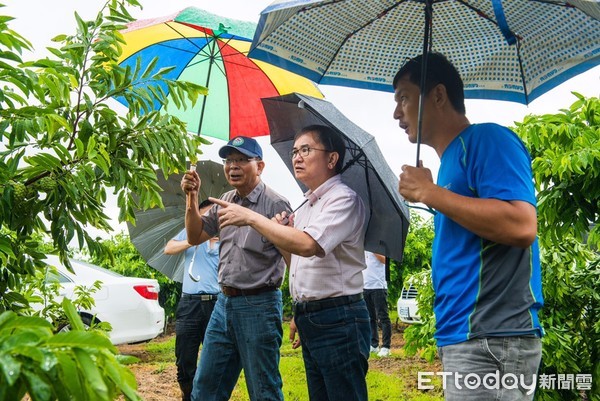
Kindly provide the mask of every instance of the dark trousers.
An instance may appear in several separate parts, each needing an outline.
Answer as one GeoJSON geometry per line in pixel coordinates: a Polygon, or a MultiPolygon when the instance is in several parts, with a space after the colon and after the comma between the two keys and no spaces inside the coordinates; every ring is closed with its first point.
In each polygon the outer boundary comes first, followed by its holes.
{"type": "Polygon", "coordinates": [[[311,312],[295,314],[294,318],[301,341],[303,358],[306,372],[309,400],[314,401],[366,401],[368,397],[368,388],[366,382],[368,367],[370,330],[369,325],[369,317],[364,300],[311,312]]]}
{"type": "Polygon", "coordinates": [[[176,313],[176,333],[175,350],[177,370],[177,380],[182,391],[182,400],[187,401],[191,399],[191,392],[198,361],[199,346],[203,343],[206,329],[212,313],[216,300],[208,300],[204,301],[184,294],[181,298],[178,305],[176,313]]]}
{"type": "Polygon", "coordinates": [[[391,348],[391,323],[388,312],[387,297],[387,289],[364,289],[364,296],[370,316],[371,336],[371,346],[375,347],[375,348],[379,346],[379,335],[378,330],[379,324],[381,325],[382,339],[381,343],[384,348],[391,348]]]}

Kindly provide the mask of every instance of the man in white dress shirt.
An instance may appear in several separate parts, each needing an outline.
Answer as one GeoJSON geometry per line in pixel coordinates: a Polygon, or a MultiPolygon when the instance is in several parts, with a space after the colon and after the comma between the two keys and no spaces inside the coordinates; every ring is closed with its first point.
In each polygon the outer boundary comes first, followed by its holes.
{"type": "Polygon", "coordinates": [[[366,268],[363,272],[364,284],[364,295],[371,321],[371,344],[370,351],[381,357],[386,357],[390,355],[392,329],[389,315],[387,299],[387,285],[385,265],[385,256],[367,251],[365,251],[366,268]],[[381,348],[379,348],[379,326],[381,326],[381,348]]]}
{"type": "Polygon", "coordinates": [[[238,205],[211,199],[222,207],[219,212],[221,226],[234,225],[250,225],[280,249],[290,267],[289,287],[294,303],[294,317],[290,326],[290,337],[295,347],[302,346],[310,400],[344,401],[367,400],[366,378],[370,343],[370,331],[369,316],[363,296],[363,282],[362,271],[365,267],[364,251],[365,219],[365,207],[359,196],[342,182],[340,174],[345,153],[344,140],[328,126],[313,125],[305,128],[296,135],[291,155],[296,178],[309,188],[305,195],[307,200],[294,215],[289,216],[284,212],[271,220],[238,205]]]}

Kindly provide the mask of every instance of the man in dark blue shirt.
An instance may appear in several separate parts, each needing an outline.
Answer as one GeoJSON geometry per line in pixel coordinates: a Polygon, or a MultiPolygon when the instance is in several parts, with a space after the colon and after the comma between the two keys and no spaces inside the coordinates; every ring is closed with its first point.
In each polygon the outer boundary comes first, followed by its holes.
{"type": "MultiPolygon", "coordinates": [[[[175,348],[177,371],[177,378],[182,394],[182,401],[191,401],[191,394],[198,361],[199,349],[204,340],[205,332],[220,290],[217,277],[219,258],[219,241],[217,236],[199,245],[193,246],[188,243],[185,227],[181,232],[166,244],[164,254],[174,255],[185,251],[185,267],[183,276],[182,295],[178,303],[175,322],[176,328],[176,337],[175,348]]],[[[204,214],[211,206],[212,202],[205,200],[199,204],[200,213],[204,214]]]]}

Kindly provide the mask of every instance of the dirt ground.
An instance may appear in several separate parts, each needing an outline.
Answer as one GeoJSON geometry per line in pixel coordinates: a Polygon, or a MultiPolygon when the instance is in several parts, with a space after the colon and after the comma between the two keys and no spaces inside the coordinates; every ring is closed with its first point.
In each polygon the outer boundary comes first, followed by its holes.
{"type": "MultiPolygon", "coordinates": [[[[140,359],[140,363],[136,364],[130,366],[131,371],[135,374],[138,385],[138,392],[144,401],[172,401],[181,399],[181,395],[176,378],[176,367],[174,363],[170,364],[151,365],[146,363],[151,362],[149,353],[145,351],[146,343],[139,344],[127,344],[117,346],[121,354],[134,356],[140,359]]],[[[154,342],[167,342],[175,335],[174,330],[174,326],[169,325],[165,333],[151,341],[154,342]]],[[[125,399],[121,396],[120,400],[125,399]]]]}
{"type": "MultiPolygon", "coordinates": [[[[174,364],[151,365],[140,363],[129,366],[137,378],[139,393],[145,401],[172,401],[180,399],[180,393],[176,378],[176,368],[174,364]]],[[[390,374],[403,372],[408,369],[415,372],[419,366],[432,366],[418,358],[374,358],[369,359],[369,370],[380,370],[390,374]]],[[[142,362],[149,362],[149,354],[144,350],[145,344],[138,344],[134,345],[122,345],[118,347],[122,354],[137,356],[142,362]]],[[[399,353],[404,343],[402,335],[405,325],[392,323],[392,354],[399,353]]],[[[174,334],[171,328],[165,334],[151,341],[156,342],[168,341],[174,334]]]]}

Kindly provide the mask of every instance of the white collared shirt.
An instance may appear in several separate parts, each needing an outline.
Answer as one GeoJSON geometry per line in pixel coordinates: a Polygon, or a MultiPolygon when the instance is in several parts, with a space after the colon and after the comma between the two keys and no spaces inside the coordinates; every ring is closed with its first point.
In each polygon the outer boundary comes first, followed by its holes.
{"type": "Polygon", "coordinates": [[[385,263],[380,262],[372,252],[366,251],[365,252],[366,269],[363,270],[364,288],[365,290],[369,289],[387,289],[386,272],[385,267],[385,263]]]}
{"type": "Polygon", "coordinates": [[[363,280],[362,271],[365,267],[364,248],[365,224],[365,207],[360,197],[350,188],[342,182],[340,175],[336,175],[325,182],[314,191],[308,191],[304,196],[309,199],[296,213],[294,222],[296,228],[305,232],[313,238],[325,252],[325,257],[303,257],[292,254],[290,270],[290,292],[294,301],[308,301],[340,296],[357,294],[363,291],[363,280]]]}

